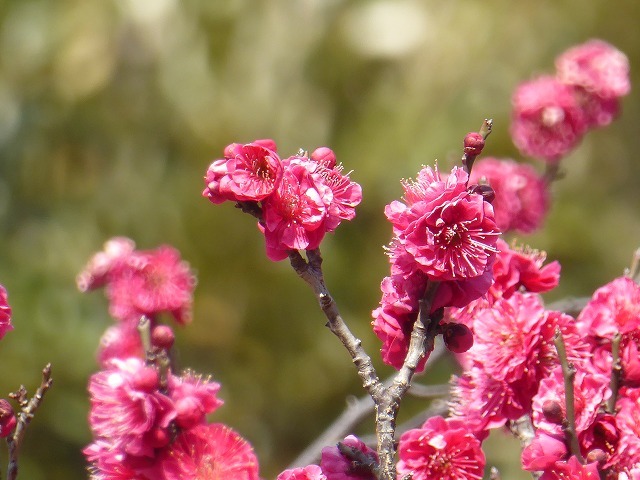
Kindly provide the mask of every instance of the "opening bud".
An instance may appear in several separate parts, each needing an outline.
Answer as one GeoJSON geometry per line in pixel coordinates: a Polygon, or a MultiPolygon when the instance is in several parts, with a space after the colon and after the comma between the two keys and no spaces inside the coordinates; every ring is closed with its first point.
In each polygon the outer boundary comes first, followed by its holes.
{"type": "Polygon", "coordinates": [[[559,425],[563,423],[564,419],[564,414],[561,406],[558,402],[551,400],[547,400],[543,403],[542,412],[546,420],[559,425]]]}
{"type": "Polygon", "coordinates": [[[445,346],[451,351],[455,353],[463,353],[470,349],[473,345],[473,334],[469,328],[466,325],[458,323],[447,323],[442,325],[443,331],[442,330],[445,346]]]}

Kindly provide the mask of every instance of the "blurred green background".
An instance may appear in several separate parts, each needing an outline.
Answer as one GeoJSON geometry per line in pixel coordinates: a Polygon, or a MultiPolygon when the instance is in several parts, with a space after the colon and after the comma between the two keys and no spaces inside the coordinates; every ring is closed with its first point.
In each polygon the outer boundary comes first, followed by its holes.
{"type": "MultiPolygon", "coordinates": [[[[370,311],[379,301],[379,282],[389,269],[382,248],[392,233],[382,214],[384,205],[402,194],[398,179],[414,176],[420,166],[438,158],[444,170],[459,159],[463,135],[478,128],[486,116],[495,120],[485,155],[519,158],[508,134],[511,92],[519,82],[553,70],[554,57],[568,47],[598,36],[628,53],[637,87],[640,59],[639,1],[578,0],[486,1],[198,0],[4,0],[0,5],[0,280],[8,288],[15,328],[0,344],[2,396],[24,384],[33,392],[43,364],[53,362],[55,384],[28,431],[21,458],[21,479],[87,478],[81,448],[88,443],[86,381],[97,367],[93,356],[101,334],[110,323],[103,294],[82,295],[75,290],[74,276],[111,235],[130,236],[144,250],[167,242],[177,247],[198,273],[193,325],[177,331],[180,365],[213,374],[227,404],[210,418],[232,425],[252,442],[260,458],[263,477],[274,478],[344,407],[347,395],[361,395],[358,379],[345,352],[328,330],[310,292],[285,263],[268,262],[255,222],[229,205],[214,206],[201,197],[204,171],[228,143],[274,137],[283,156],[322,145],[331,146],[365,192],[356,220],[343,226],[323,243],[327,281],[349,323],[378,363],[378,343],[370,329],[370,311]]],[[[562,282],[547,299],[586,295],[622,272],[640,241],[640,131],[638,88],[623,100],[623,115],[611,127],[590,133],[576,151],[562,162],[567,177],[553,186],[555,201],[543,232],[522,239],[563,263],[562,282]]],[[[494,438],[489,462],[503,469],[503,478],[516,478],[517,449],[505,454],[506,437],[494,438]]],[[[447,381],[453,364],[444,361],[423,383],[447,381]]],[[[425,405],[410,398],[402,419],[425,405]]],[[[0,452],[4,471],[7,455],[0,452]]],[[[358,432],[370,430],[370,420],[358,432]]]]}

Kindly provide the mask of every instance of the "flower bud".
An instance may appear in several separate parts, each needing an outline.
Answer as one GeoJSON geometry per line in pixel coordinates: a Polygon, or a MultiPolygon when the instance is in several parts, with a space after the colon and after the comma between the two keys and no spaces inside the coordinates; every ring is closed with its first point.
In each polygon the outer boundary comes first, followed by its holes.
{"type": "Polygon", "coordinates": [[[471,156],[478,156],[482,151],[485,144],[485,141],[481,134],[475,132],[471,132],[466,135],[464,139],[464,154],[471,156]]]}
{"type": "Polygon", "coordinates": [[[166,428],[156,427],[148,433],[146,438],[149,442],[154,448],[161,448],[169,444],[171,440],[171,438],[166,428]]]}
{"type": "Polygon", "coordinates": [[[463,353],[470,349],[473,345],[473,335],[470,329],[466,325],[458,323],[448,323],[443,325],[443,337],[446,347],[451,351],[455,353],[463,353]]]}
{"type": "Polygon", "coordinates": [[[561,406],[558,402],[551,400],[546,400],[543,404],[542,411],[544,416],[547,421],[560,425],[564,420],[564,414],[561,406]]]}
{"type": "Polygon", "coordinates": [[[201,403],[195,397],[190,396],[179,399],[175,403],[175,408],[177,413],[176,418],[176,423],[179,427],[187,429],[192,428],[203,421],[205,414],[201,403]]]}
{"type": "Polygon", "coordinates": [[[334,151],[327,147],[320,147],[311,152],[310,158],[316,162],[330,169],[334,168],[336,164],[336,157],[334,151]]]}
{"type": "Polygon", "coordinates": [[[479,194],[489,203],[493,202],[495,198],[495,193],[493,189],[490,185],[484,184],[477,184],[479,185],[474,185],[469,189],[470,193],[474,193],[479,194]]]}
{"type": "Polygon", "coordinates": [[[151,335],[151,341],[154,346],[166,350],[170,350],[174,343],[175,337],[173,331],[170,326],[164,325],[158,325],[153,328],[151,335]]]}
{"type": "Polygon", "coordinates": [[[5,399],[0,399],[0,438],[4,438],[8,436],[14,429],[16,425],[17,421],[12,407],[10,403],[5,399]]]}
{"type": "Polygon", "coordinates": [[[591,463],[595,462],[600,465],[604,464],[607,460],[607,454],[601,449],[596,448],[592,450],[587,454],[586,459],[587,463],[591,463]]]}

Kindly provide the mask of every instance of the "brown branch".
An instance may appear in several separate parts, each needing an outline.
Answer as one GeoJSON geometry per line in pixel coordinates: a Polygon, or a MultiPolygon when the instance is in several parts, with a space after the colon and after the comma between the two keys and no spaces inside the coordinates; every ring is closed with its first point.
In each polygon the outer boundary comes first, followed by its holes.
{"type": "MultiPolygon", "coordinates": [[[[304,466],[315,462],[319,459],[322,448],[328,445],[335,444],[342,439],[362,420],[374,410],[375,405],[369,394],[361,397],[348,399],[346,408],[324,431],[295,458],[287,468],[294,468],[304,466]]],[[[417,397],[428,398],[446,395],[450,385],[419,385],[413,384],[410,388],[408,393],[417,397]]],[[[446,350],[442,345],[438,345],[431,354],[425,366],[425,372],[439,359],[443,356],[446,350]]],[[[376,445],[376,437],[372,435],[372,441],[368,442],[363,439],[367,444],[376,445]]],[[[392,382],[393,376],[384,381],[386,386],[392,382]]],[[[396,431],[402,431],[399,426],[396,431]]],[[[423,411],[422,418],[426,415],[423,411]]]]}
{"type": "Polygon", "coordinates": [[[607,403],[607,412],[611,414],[615,414],[617,400],[621,377],[622,377],[622,368],[620,356],[620,347],[622,336],[618,331],[614,336],[612,342],[612,367],[610,383],[611,395],[607,403]]]}
{"type": "Polygon", "coordinates": [[[349,329],[340,315],[336,303],[325,286],[321,266],[322,261],[319,250],[307,251],[309,262],[305,261],[297,250],[289,251],[290,263],[296,272],[312,289],[320,306],[328,321],[326,325],[341,341],[349,353],[361,379],[364,387],[375,401],[380,398],[384,390],[384,386],[378,377],[375,369],[369,356],[362,347],[362,343],[349,329]]]}
{"type": "Polygon", "coordinates": [[[563,427],[568,439],[571,451],[582,464],[585,464],[584,459],[581,453],[576,430],[575,417],[574,383],[576,372],[575,366],[568,361],[564,340],[560,330],[557,326],[554,338],[554,342],[561,365],[564,380],[566,411],[566,418],[563,427]]]}
{"type": "Polygon", "coordinates": [[[17,392],[10,394],[10,397],[16,400],[20,407],[20,411],[17,415],[17,424],[14,433],[7,437],[7,441],[9,454],[9,461],[7,473],[7,480],[16,480],[18,473],[18,457],[19,449],[28,425],[34,416],[43,399],[45,394],[51,386],[53,381],[51,377],[51,364],[47,364],[42,371],[42,380],[40,385],[31,399],[27,399],[27,392],[25,387],[21,385],[17,392]]]}

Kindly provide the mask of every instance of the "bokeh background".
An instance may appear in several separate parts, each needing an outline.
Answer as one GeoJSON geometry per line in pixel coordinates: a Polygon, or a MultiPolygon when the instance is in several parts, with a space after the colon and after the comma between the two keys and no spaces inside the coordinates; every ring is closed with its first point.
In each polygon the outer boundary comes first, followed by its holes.
{"type": "MultiPolygon", "coordinates": [[[[274,137],[283,155],[330,145],[365,192],[356,220],[343,226],[323,244],[327,281],[348,321],[380,366],[369,316],[379,299],[379,282],[389,269],[382,248],[392,233],[382,214],[384,205],[402,194],[399,181],[435,159],[446,169],[460,158],[462,137],[490,116],[495,124],[485,154],[520,159],[508,136],[511,92],[519,82],[553,70],[554,57],[568,47],[598,36],[625,51],[631,60],[634,91],[623,100],[623,116],[608,128],[592,132],[562,165],[567,177],[554,185],[554,203],[543,232],[521,239],[563,263],[562,282],[547,299],[586,295],[621,273],[640,243],[639,126],[640,2],[599,0],[474,1],[388,0],[5,0],[0,3],[0,281],[9,291],[15,329],[0,343],[0,392],[5,395],[23,383],[33,392],[45,362],[53,362],[55,384],[28,431],[21,457],[21,477],[33,480],[87,478],[81,448],[88,443],[86,379],[97,367],[93,356],[100,336],[111,322],[102,293],[82,295],[75,289],[74,276],[108,237],[131,236],[143,250],[167,243],[177,247],[198,273],[193,324],[177,332],[180,365],[213,374],[227,403],[211,419],[231,424],[255,445],[264,478],[274,478],[344,407],[346,397],[362,393],[347,354],[329,332],[310,292],[285,263],[268,262],[255,222],[229,205],[214,206],[201,197],[204,171],[228,143],[274,137]]],[[[492,438],[489,463],[503,469],[503,478],[528,478],[517,473],[517,448],[505,435],[492,438]]],[[[445,382],[456,366],[444,360],[421,383],[445,382]]],[[[425,406],[424,401],[408,399],[403,418],[425,406]]],[[[370,432],[372,422],[366,420],[357,432],[370,432]]],[[[7,455],[0,453],[4,471],[7,455]]]]}

